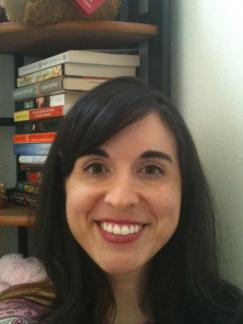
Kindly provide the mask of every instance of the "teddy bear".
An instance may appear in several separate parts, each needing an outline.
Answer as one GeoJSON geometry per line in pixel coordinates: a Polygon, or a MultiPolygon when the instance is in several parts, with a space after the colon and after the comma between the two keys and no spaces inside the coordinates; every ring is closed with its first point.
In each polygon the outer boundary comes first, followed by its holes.
{"type": "Polygon", "coordinates": [[[0,23],[5,22],[7,22],[8,21],[6,16],[4,8],[0,6],[0,23]]]}
{"type": "Polygon", "coordinates": [[[0,0],[0,4],[5,10],[7,16],[10,21],[20,23],[24,23],[30,25],[41,25],[55,23],[62,21],[70,20],[91,19],[108,19],[113,20],[117,17],[122,0],[107,0],[93,13],[89,16],[86,16],[74,2],[73,0],[0,0]]]}

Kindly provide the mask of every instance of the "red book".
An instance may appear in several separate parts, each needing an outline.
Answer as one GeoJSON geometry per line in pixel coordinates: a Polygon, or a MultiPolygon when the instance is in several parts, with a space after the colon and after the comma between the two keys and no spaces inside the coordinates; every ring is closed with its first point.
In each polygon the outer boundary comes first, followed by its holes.
{"type": "Polygon", "coordinates": [[[56,136],[56,132],[43,132],[45,133],[40,133],[22,134],[17,134],[13,135],[13,143],[52,143],[54,140],[56,136]]]}
{"type": "Polygon", "coordinates": [[[64,114],[63,110],[64,106],[62,104],[61,106],[49,107],[45,107],[37,109],[29,110],[29,120],[43,119],[53,117],[63,116],[64,114]]]}
{"type": "Polygon", "coordinates": [[[27,171],[26,176],[26,181],[31,183],[32,184],[39,184],[41,180],[42,176],[42,172],[31,171],[27,171]]]}
{"type": "Polygon", "coordinates": [[[59,105],[59,106],[48,107],[36,108],[35,109],[19,111],[14,113],[14,120],[15,122],[44,119],[51,118],[59,117],[63,116],[69,111],[71,107],[63,105],[59,105]]]}
{"type": "Polygon", "coordinates": [[[80,9],[84,14],[88,16],[92,14],[94,12],[106,1],[104,0],[73,0],[74,2],[80,9]]]}

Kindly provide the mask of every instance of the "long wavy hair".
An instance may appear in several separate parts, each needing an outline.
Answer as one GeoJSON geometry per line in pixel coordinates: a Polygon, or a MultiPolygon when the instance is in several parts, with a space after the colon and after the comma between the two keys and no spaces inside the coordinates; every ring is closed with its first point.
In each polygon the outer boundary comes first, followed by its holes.
{"type": "Polygon", "coordinates": [[[155,324],[197,324],[223,324],[236,323],[242,311],[242,301],[239,290],[219,278],[216,253],[215,213],[209,190],[193,140],[183,120],[168,98],[142,81],[131,77],[120,77],[104,83],[80,98],[64,119],[46,162],[40,195],[38,214],[37,238],[40,256],[55,290],[55,298],[49,313],[46,319],[47,323],[70,323],[95,324],[106,323],[109,316],[109,323],[113,323],[116,313],[116,302],[107,275],[98,267],[74,239],[67,224],[65,206],[65,180],[70,174],[77,158],[99,146],[122,129],[153,112],[157,112],[168,125],[175,137],[182,181],[182,204],[179,223],[176,232],[167,244],[151,259],[151,268],[143,301],[150,308],[155,324]]]}

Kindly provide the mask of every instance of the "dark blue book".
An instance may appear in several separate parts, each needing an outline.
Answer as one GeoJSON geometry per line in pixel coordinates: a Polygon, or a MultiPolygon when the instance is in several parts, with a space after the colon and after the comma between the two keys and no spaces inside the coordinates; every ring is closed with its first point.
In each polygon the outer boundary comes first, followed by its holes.
{"type": "Polygon", "coordinates": [[[52,118],[48,119],[31,121],[21,122],[16,123],[16,132],[17,134],[30,133],[52,132],[57,130],[59,126],[61,121],[62,121],[63,117],[60,117],[56,118],[52,118]]]}
{"type": "Polygon", "coordinates": [[[15,155],[47,155],[49,152],[51,145],[51,143],[36,143],[38,144],[33,143],[27,144],[14,144],[13,146],[15,155]]]}

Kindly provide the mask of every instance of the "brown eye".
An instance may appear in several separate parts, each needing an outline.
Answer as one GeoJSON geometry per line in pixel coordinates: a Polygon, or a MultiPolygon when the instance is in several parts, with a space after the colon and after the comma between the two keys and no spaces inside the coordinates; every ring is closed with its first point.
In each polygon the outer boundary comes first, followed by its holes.
{"type": "Polygon", "coordinates": [[[106,168],[103,165],[103,164],[96,162],[93,163],[88,165],[84,170],[84,171],[89,173],[93,175],[98,175],[102,174],[106,172],[106,168]]]}
{"type": "Polygon", "coordinates": [[[155,165],[148,165],[144,167],[141,171],[143,174],[148,175],[156,176],[157,175],[162,175],[164,173],[162,169],[155,165]]]}

